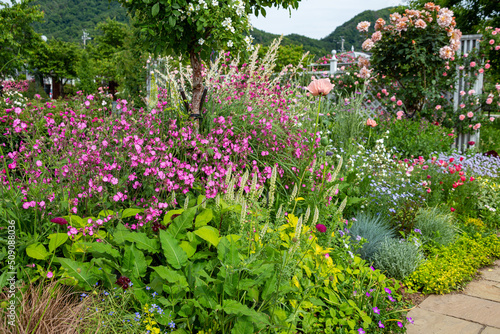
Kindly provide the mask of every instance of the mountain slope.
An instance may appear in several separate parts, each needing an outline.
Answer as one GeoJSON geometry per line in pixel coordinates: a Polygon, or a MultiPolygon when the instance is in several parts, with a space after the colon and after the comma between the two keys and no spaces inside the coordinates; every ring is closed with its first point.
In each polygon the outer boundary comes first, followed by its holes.
{"type": "Polygon", "coordinates": [[[70,42],[82,42],[82,31],[85,29],[91,32],[99,22],[103,22],[108,18],[114,18],[120,22],[128,22],[127,12],[117,1],[99,0],[37,0],[32,4],[39,5],[41,10],[45,13],[43,23],[38,23],[34,25],[35,31],[48,37],[70,42]]]}

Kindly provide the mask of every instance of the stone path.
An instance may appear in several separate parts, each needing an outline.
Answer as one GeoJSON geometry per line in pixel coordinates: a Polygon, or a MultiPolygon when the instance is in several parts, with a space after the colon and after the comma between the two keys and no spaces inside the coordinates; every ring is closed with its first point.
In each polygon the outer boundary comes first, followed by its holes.
{"type": "Polygon", "coordinates": [[[409,312],[408,316],[413,318],[414,324],[407,325],[407,334],[500,334],[500,260],[497,260],[492,266],[479,270],[482,274],[480,279],[470,282],[463,292],[454,294],[440,295],[431,295],[424,300],[421,304],[409,312]]]}

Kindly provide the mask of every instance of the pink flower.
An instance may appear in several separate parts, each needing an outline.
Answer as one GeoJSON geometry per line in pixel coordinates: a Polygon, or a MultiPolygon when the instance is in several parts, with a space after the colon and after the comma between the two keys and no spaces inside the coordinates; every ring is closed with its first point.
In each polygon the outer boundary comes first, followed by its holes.
{"type": "Polygon", "coordinates": [[[357,29],[360,32],[367,32],[369,27],[371,23],[367,21],[363,21],[359,23],[358,22],[357,29]]]}
{"type": "Polygon", "coordinates": [[[456,211],[455,210],[455,208],[451,207],[450,210],[452,212],[456,211]]]}
{"type": "Polygon", "coordinates": [[[329,79],[318,79],[320,80],[315,80],[311,82],[307,88],[308,91],[312,93],[313,96],[322,95],[324,96],[328,94],[333,89],[333,85],[331,84],[329,79]]]}
{"type": "Polygon", "coordinates": [[[475,67],[476,66],[476,62],[471,62],[470,65],[470,67],[475,67]]]}
{"type": "Polygon", "coordinates": [[[468,112],[467,115],[467,117],[472,118],[474,114],[472,112],[468,112]]]}
{"type": "Polygon", "coordinates": [[[485,65],[485,69],[488,69],[492,66],[488,63],[486,64],[485,65]]]}
{"type": "Polygon", "coordinates": [[[489,120],[492,122],[494,122],[495,118],[494,117],[490,117],[489,120]]]}
{"type": "Polygon", "coordinates": [[[440,110],[442,108],[441,105],[436,105],[435,109],[438,110],[440,110]]]}
{"type": "Polygon", "coordinates": [[[64,218],[60,217],[57,217],[52,219],[51,218],[50,222],[55,223],[61,225],[65,225],[69,223],[64,218]]]}
{"type": "Polygon", "coordinates": [[[376,127],[377,125],[376,121],[370,118],[369,118],[366,123],[367,126],[376,127]]]}
{"type": "Polygon", "coordinates": [[[42,165],[42,163],[39,159],[37,162],[36,160],[36,165],[39,167],[43,166],[42,165]]]}
{"type": "Polygon", "coordinates": [[[465,114],[464,116],[463,114],[459,116],[459,118],[462,122],[465,118],[465,114]]]}
{"type": "Polygon", "coordinates": [[[403,104],[401,100],[398,100],[397,103],[398,106],[401,106],[403,104]]]}
{"type": "Polygon", "coordinates": [[[369,51],[373,48],[374,44],[374,42],[370,39],[368,39],[364,41],[362,45],[362,49],[368,51],[369,51]]]}
{"type": "Polygon", "coordinates": [[[84,103],[86,107],[89,107],[90,106],[90,102],[89,101],[85,101],[85,103],[84,103]]]}
{"type": "Polygon", "coordinates": [[[389,99],[393,102],[395,102],[396,101],[396,97],[394,96],[393,96],[389,99]]]}
{"type": "Polygon", "coordinates": [[[22,112],[21,108],[17,107],[14,109],[14,111],[16,114],[20,114],[22,112]]]}
{"type": "Polygon", "coordinates": [[[53,272],[49,271],[46,276],[48,277],[46,278],[52,278],[53,276],[53,272]]]}
{"type": "Polygon", "coordinates": [[[316,228],[319,232],[324,233],[328,230],[327,229],[325,225],[321,224],[316,224],[316,228]]]}
{"type": "Polygon", "coordinates": [[[488,105],[492,103],[493,101],[493,99],[491,98],[487,98],[486,100],[486,104],[488,104],[488,105]]]}

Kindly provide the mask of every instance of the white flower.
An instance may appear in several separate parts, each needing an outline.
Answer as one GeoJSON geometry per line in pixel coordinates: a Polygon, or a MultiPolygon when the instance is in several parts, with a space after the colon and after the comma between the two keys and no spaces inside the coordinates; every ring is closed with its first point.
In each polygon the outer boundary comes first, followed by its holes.
{"type": "Polygon", "coordinates": [[[199,44],[202,45],[204,44],[205,40],[202,38],[201,37],[198,41],[199,44]]]}
{"type": "Polygon", "coordinates": [[[227,46],[231,48],[232,46],[233,48],[233,44],[232,40],[230,40],[227,42],[227,46]]]}
{"type": "Polygon", "coordinates": [[[216,7],[219,5],[218,1],[216,0],[212,0],[212,5],[216,7]]]}

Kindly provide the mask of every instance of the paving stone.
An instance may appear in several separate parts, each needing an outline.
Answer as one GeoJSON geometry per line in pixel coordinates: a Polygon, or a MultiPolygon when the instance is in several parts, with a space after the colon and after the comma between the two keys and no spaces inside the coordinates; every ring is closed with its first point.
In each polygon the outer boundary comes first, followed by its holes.
{"type": "Polygon", "coordinates": [[[480,271],[481,273],[483,278],[489,280],[493,281],[498,282],[500,283],[500,260],[496,260],[493,265],[489,267],[481,269],[480,271]]]}
{"type": "Polygon", "coordinates": [[[500,329],[491,327],[487,327],[480,333],[483,334],[500,334],[500,329]]]}
{"type": "MultiPolygon", "coordinates": [[[[479,334],[484,327],[482,325],[470,322],[427,310],[417,307],[409,312],[408,316],[413,318],[415,324],[407,324],[407,334],[446,334],[450,333],[457,334],[479,334]]],[[[488,334],[495,334],[495,332],[487,333],[488,334]]]]}
{"type": "Polygon", "coordinates": [[[489,300],[497,302],[500,302],[500,283],[498,282],[487,280],[480,280],[478,281],[474,281],[468,284],[465,290],[464,289],[464,294],[471,296],[489,300]]]}
{"type": "Polygon", "coordinates": [[[454,294],[450,295],[441,295],[443,296],[431,295],[418,306],[426,310],[436,312],[458,318],[471,321],[493,327],[500,328],[500,303],[460,294],[454,294]]]}

